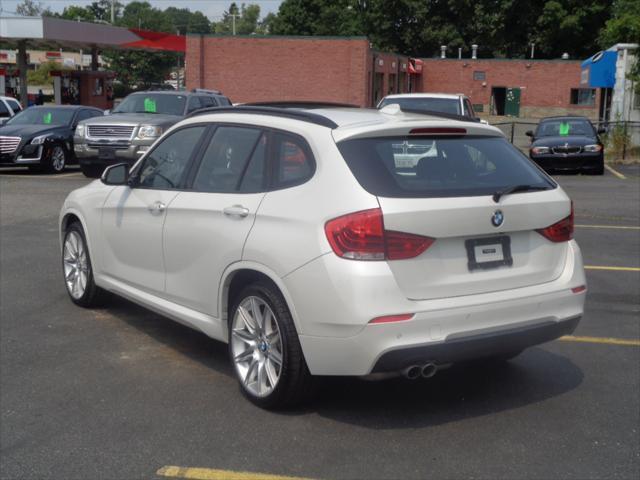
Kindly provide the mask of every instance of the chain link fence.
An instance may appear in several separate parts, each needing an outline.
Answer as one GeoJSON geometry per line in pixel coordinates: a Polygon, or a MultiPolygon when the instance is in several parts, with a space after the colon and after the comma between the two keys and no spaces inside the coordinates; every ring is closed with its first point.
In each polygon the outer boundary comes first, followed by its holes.
{"type": "MultiPolygon", "coordinates": [[[[601,133],[600,137],[605,146],[605,156],[607,160],[614,163],[619,162],[625,162],[640,161],[640,122],[626,121],[613,121],[609,122],[593,122],[595,129],[604,129],[606,133],[601,133]]],[[[530,143],[530,137],[526,135],[526,131],[535,131],[539,121],[531,120],[524,121],[502,122],[495,122],[490,124],[500,129],[505,135],[509,141],[526,154],[528,154],[530,143]]]]}

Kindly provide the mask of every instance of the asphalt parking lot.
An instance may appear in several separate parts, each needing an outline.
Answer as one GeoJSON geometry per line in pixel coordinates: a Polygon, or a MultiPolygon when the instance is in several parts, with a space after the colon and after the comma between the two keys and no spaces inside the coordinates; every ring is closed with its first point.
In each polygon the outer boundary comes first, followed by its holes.
{"type": "Polygon", "coordinates": [[[4,479],[84,479],[249,478],[233,471],[323,479],[504,478],[640,478],[640,167],[619,168],[620,178],[609,171],[602,177],[568,175],[556,177],[575,201],[576,237],[582,248],[589,285],[585,316],[573,337],[530,349],[507,365],[489,368],[481,364],[453,368],[425,381],[334,379],[324,381],[317,400],[305,408],[285,413],[265,412],[241,397],[223,344],[123,300],[114,300],[108,309],[82,310],[69,302],[61,276],[57,230],[58,213],[66,193],[88,182],[74,170],[56,177],[0,168],[0,476],[4,479]]]}

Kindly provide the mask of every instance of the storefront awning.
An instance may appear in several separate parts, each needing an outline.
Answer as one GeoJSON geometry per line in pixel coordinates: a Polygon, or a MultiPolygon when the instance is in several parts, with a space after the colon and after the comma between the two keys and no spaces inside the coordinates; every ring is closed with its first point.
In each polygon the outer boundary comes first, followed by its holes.
{"type": "Polygon", "coordinates": [[[586,86],[593,88],[613,88],[615,81],[615,76],[617,55],[617,51],[602,51],[597,53],[588,59],[582,62],[581,66],[582,68],[580,84],[586,86]]]}

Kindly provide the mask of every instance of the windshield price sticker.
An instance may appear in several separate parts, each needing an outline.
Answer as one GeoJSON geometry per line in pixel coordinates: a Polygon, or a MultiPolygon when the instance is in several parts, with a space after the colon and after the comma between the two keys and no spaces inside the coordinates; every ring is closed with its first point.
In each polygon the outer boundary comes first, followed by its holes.
{"type": "Polygon", "coordinates": [[[144,108],[145,112],[157,113],[156,112],[156,101],[152,98],[145,98],[144,101],[144,108]]]}

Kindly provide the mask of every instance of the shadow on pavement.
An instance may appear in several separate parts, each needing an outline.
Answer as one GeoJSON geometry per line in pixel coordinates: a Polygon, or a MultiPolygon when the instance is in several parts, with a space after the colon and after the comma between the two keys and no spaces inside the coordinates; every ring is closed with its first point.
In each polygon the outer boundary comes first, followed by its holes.
{"type": "MultiPolygon", "coordinates": [[[[582,383],[584,375],[581,369],[566,357],[552,353],[542,348],[531,348],[509,363],[478,362],[455,366],[440,372],[432,379],[409,381],[402,378],[374,381],[343,377],[320,377],[314,399],[303,407],[278,413],[282,415],[304,415],[313,413],[337,421],[372,429],[401,429],[410,426],[417,428],[443,424],[518,408],[561,395],[576,388],[582,383]]],[[[218,372],[233,377],[233,371],[228,359],[227,346],[204,335],[118,297],[113,297],[108,308],[109,313],[157,341],[162,343],[175,352],[218,372]]],[[[238,401],[246,401],[237,391],[238,401]]]]}

